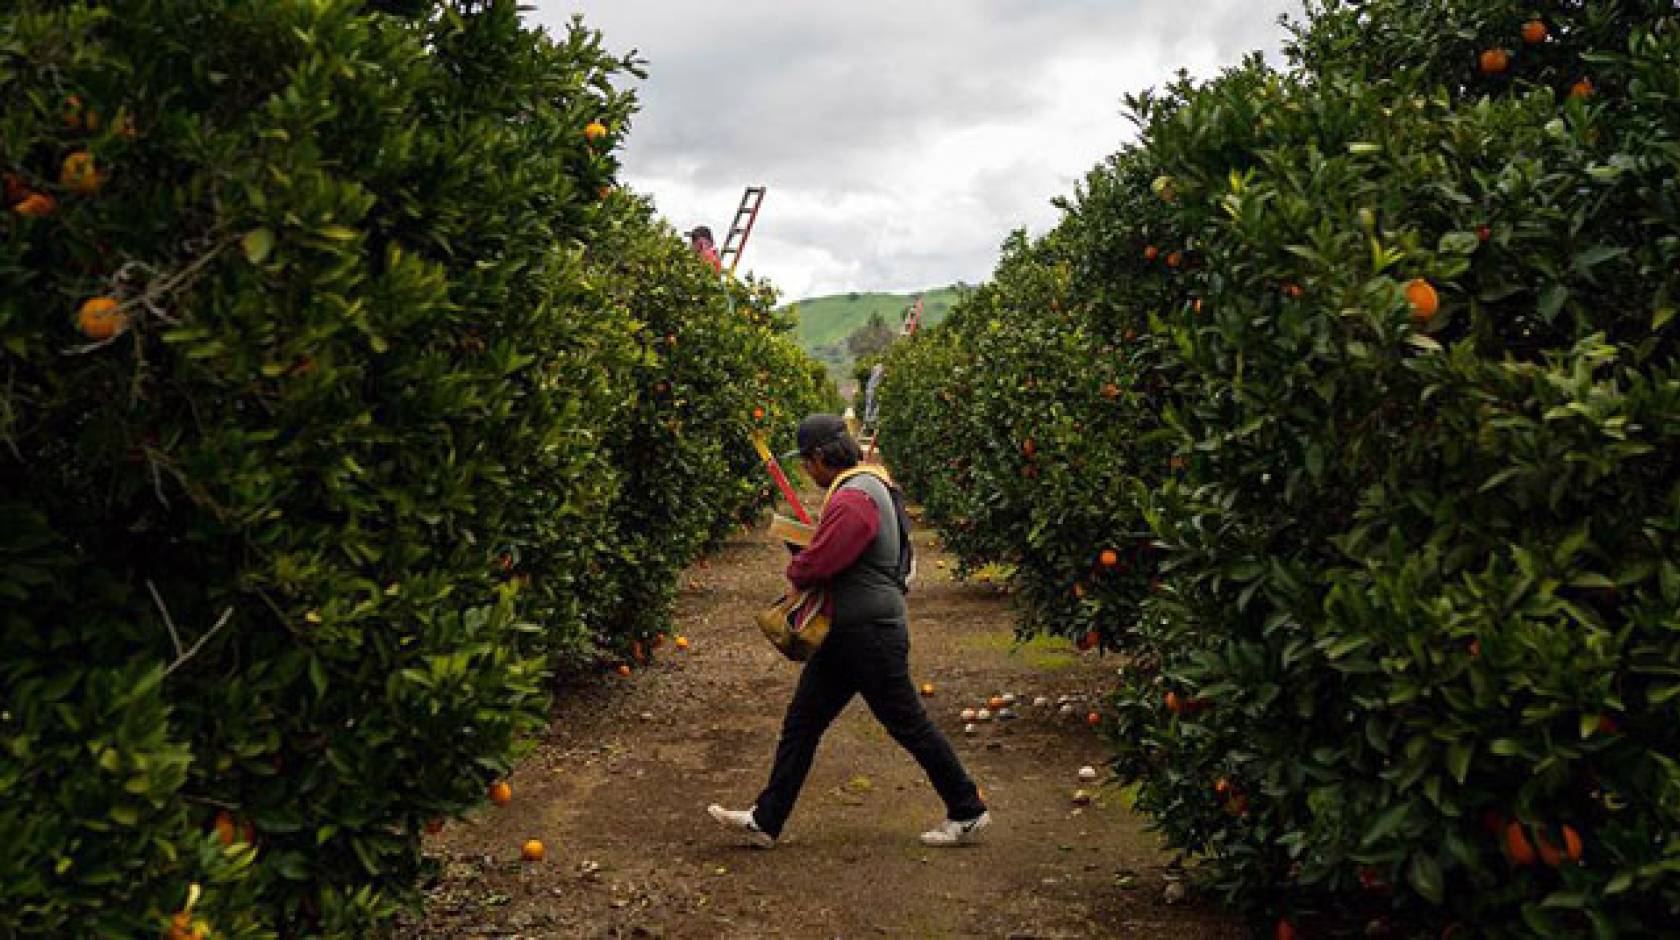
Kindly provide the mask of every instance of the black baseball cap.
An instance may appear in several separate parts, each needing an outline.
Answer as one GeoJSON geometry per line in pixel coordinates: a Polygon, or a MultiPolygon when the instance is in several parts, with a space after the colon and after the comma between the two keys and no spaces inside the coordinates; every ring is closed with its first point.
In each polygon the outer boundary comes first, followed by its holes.
{"type": "Polygon", "coordinates": [[[796,439],[798,451],[801,456],[808,456],[822,446],[836,440],[847,437],[848,433],[846,422],[840,416],[831,414],[813,414],[801,421],[796,430],[796,439]]]}

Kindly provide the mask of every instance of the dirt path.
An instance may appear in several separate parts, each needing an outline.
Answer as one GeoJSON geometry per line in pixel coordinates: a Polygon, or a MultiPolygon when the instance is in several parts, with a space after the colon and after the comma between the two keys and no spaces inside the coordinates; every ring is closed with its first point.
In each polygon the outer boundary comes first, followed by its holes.
{"type": "Polygon", "coordinates": [[[913,678],[937,687],[927,706],[987,795],[995,820],[982,843],[951,850],[926,850],[915,837],[942,816],[942,806],[913,760],[889,739],[859,699],[831,727],[781,844],[771,852],[742,847],[704,814],[707,802],[743,807],[756,795],[768,771],[783,708],[797,679],[797,667],[780,659],[745,616],[777,588],[786,552],[761,529],[745,533],[689,572],[677,612],[678,631],[692,642],[687,653],[665,646],[655,664],[627,679],[590,684],[556,702],[556,722],[539,750],[513,775],[514,801],[447,828],[427,845],[444,869],[423,919],[400,928],[404,937],[1241,937],[1241,927],[1206,904],[1165,903],[1166,859],[1117,791],[1092,785],[1095,801],[1082,808],[1072,802],[1082,764],[1102,768],[1105,747],[1085,725],[1083,704],[1064,717],[1053,704],[1062,696],[1089,703],[1114,663],[1056,641],[1014,647],[1008,599],[987,586],[958,583],[927,529],[918,534],[920,568],[911,598],[913,678]],[[958,712],[1007,691],[1021,699],[1018,720],[986,723],[966,735],[958,712]],[[519,846],[532,837],[546,843],[547,859],[535,864],[518,862],[519,846]]]}

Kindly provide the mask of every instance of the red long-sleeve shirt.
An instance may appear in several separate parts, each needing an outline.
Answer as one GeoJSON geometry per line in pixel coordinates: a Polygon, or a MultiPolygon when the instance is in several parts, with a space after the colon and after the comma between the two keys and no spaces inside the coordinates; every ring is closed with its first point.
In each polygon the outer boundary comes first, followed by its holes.
{"type": "Polygon", "coordinates": [[[880,525],[879,512],[875,503],[865,491],[843,487],[834,493],[825,506],[810,545],[792,558],[786,572],[788,580],[802,590],[826,583],[856,562],[877,536],[880,525]]]}

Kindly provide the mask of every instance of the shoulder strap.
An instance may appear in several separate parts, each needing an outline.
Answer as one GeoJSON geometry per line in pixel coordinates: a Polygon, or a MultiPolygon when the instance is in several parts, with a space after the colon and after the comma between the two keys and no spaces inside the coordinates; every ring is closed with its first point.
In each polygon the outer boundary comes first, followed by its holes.
{"type": "Polygon", "coordinates": [[[902,593],[909,593],[909,581],[914,569],[914,549],[911,537],[911,526],[902,493],[885,469],[874,465],[860,465],[841,472],[831,484],[824,498],[825,510],[830,498],[848,481],[861,475],[873,477],[880,481],[888,496],[891,511],[894,515],[899,535],[899,555],[895,576],[902,593]]]}

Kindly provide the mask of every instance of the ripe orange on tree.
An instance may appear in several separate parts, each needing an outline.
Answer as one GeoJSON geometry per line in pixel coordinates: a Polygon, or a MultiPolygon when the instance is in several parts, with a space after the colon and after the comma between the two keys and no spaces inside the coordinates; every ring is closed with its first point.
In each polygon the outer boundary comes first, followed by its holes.
{"type": "Polygon", "coordinates": [[[102,182],[96,169],[93,156],[90,152],[84,150],[72,153],[65,158],[61,167],[60,183],[77,194],[86,196],[96,194],[102,182]]]}
{"type": "Polygon", "coordinates": [[[1411,317],[1422,326],[1428,324],[1439,310],[1439,299],[1436,290],[1425,278],[1415,278],[1406,285],[1405,292],[1406,298],[1412,309],[1411,317]]]}
{"type": "Polygon", "coordinates": [[[114,297],[102,296],[88,299],[82,303],[77,312],[75,322],[77,329],[89,338],[98,341],[107,340],[126,329],[128,322],[128,316],[120,310],[120,304],[114,297]]]}
{"type": "Polygon", "coordinates": [[[1594,88],[1593,84],[1589,78],[1583,78],[1572,85],[1569,95],[1570,98],[1579,99],[1586,99],[1591,97],[1594,93],[1594,88]]]}
{"type": "Polygon", "coordinates": [[[1093,711],[1087,714],[1086,718],[1087,724],[1093,727],[1100,725],[1102,720],[1100,713],[1093,711]]]}
{"type": "Polygon", "coordinates": [[[1182,264],[1182,257],[1179,251],[1173,251],[1168,254],[1166,260],[1168,267],[1177,269],[1182,264]]]}
{"type": "Polygon", "coordinates": [[[1503,73],[1508,69],[1510,60],[1509,55],[1504,49],[1492,48],[1481,52],[1479,59],[1479,66],[1482,73],[1486,75],[1494,75],[1503,73]]]}
{"type": "Polygon", "coordinates": [[[1504,834],[1504,843],[1507,854],[1513,864],[1519,866],[1532,865],[1536,859],[1536,852],[1526,835],[1520,822],[1514,821],[1507,824],[1504,834]]]}
{"type": "Polygon", "coordinates": [[[1113,569],[1118,565],[1120,560],[1117,552],[1111,548],[1106,548],[1100,552],[1098,561],[1101,566],[1108,569],[1113,569]]]}
{"type": "Polygon", "coordinates": [[[1029,437],[1024,440],[1021,445],[1021,449],[1024,456],[1031,458],[1036,454],[1036,445],[1033,439],[1029,437]]]}
{"type": "Polygon", "coordinates": [[[586,139],[592,142],[607,135],[608,130],[604,124],[597,121],[589,123],[585,128],[584,133],[586,139]]]}
{"type": "Polygon", "coordinates": [[[511,802],[512,796],[511,786],[506,781],[497,781],[488,788],[488,797],[491,802],[499,806],[504,806],[511,802]]]}
{"type": "Polygon", "coordinates": [[[1169,691],[1165,695],[1164,699],[1165,705],[1169,712],[1173,714],[1179,714],[1183,712],[1184,706],[1182,701],[1176,692],[1169,691]]]}
{"type": "Polygon", "coordinates": [[[13,211],[20,215],[36,217],[43,217],[51,214],[56,208],[56,201],[49,195],[38,193],[28,193],[19,200],[13,207],[13,211]]]}
{"type": "Polygon", "coordinates": [[[237,828],[233,819],[229,813],[225,811],[219,811],[214,821],[214,828],[219,842],[225,846],[231,846],[237,838],[237,828]]]}
{"type": "Polygon", "coordinates": [[[754,407],[752,414],[753,420],[762,420],[765,416],[765,410],[761,407],[754,407]]]}
{"type": "Polygon", "coordinates": [[[1274,932],[1274,940],[1297,940],[1299,935],[1291,921],[1286,918],[1282,918],[1277,923],[1274,932]]]}
{"type": "Polygon", "coordinates": [[[1146,260],[1155,260],[1159,253],[1159,249],[1153,245],[1147,245],[1143,253],[1146,260]]]}
{"type": "Polygon", "coordinates": [[[1107,382],[1102,386],[1100,392],[1103,398],[1111,401],[1115,399],[1119,396],[1120,392],[1118,385],[1112,382],[1107,382]]]}
{"type": "Polygon", "coordinates": [[[1525,23],[1522,28],[1521,33],[1524,42],[1533,45],[1544,42],[1548,36],[1548,30],[1546,25],[1542,20],[1534,19],[1525,23]]]}

